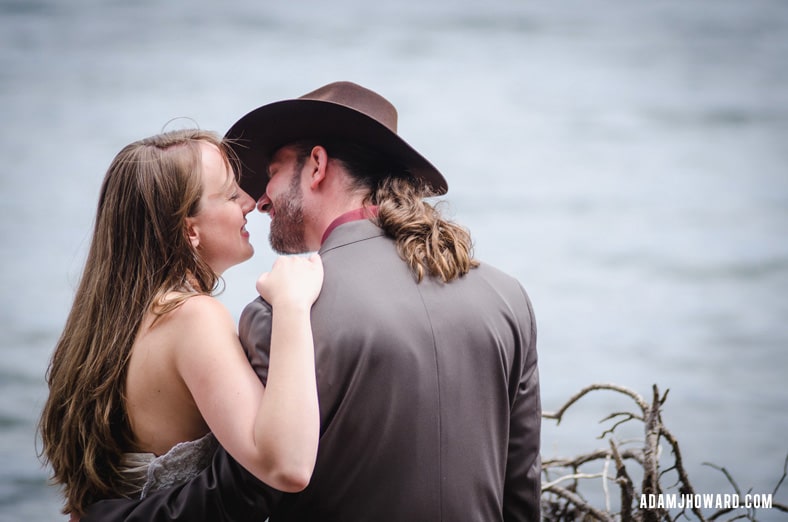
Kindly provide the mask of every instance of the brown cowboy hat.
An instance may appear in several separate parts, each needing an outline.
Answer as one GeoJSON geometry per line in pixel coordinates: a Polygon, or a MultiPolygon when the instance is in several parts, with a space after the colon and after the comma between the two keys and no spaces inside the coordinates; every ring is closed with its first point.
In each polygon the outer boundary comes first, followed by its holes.
{"type": "Polygon", "coordinates": [[[329,84],[298,98],[271,103],[260,107],[250,112],[237,121],[225,135],[230,141],[230,145],[239,158],[241,167],[240,186],[256,200],[264,193],[268,181],[267,168],[270,158],[277,149],[289,143],[303,139],[344,139],[366,145],[387,155],[399,162],[414,176],[430,185],[434,195],[444,195],[448,189],[447,181],[436,168],[397,134],[397,110],[390,102],[375,92],[353,83],[344,81],[329,84]]]}

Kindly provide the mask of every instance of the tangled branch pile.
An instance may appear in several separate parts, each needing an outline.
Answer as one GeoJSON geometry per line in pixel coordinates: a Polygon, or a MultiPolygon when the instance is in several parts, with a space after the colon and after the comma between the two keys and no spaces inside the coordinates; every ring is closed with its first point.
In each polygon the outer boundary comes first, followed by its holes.
{"type": "MultiPolygon", "coordinates": [[[[710,513],[704,511],[696,503],[671,509],[665,506],[644,505],[643,499],[661,498],[669,493],[684,498],[697,496],[684,467],[678,441],[662,422],[661,412],[668,393],[661,395],[655,384],[652,389],[653,394],[650,405],[641,395],[628,388],[612,384],[591,384],[572,396],[557,412],[543,412],[543,418],[555,420],[559,424],[567,410],[580,399],[592,391],[607,390],[622,394],[632,399],[637,407],[636,411],[614,412],[602,421],[615,421],[599,438],[608,436],[609,448],[595,451],[569,459],[543,459],[542,511],[544,522],[594,521],[611,522],[674,522],[682,518],[703,522],[741,519],[756,520],[756,510],[739,505],[723,507],[710,513]],[[606,497],[609,497],[608,482],[618,486],[620,503],[619,511],[595,507],[581,494],[580,481],[601,478],[606,497]],[[642,447],[634,449],[625,449],[613,437],[616,428],[630,421],[643,422],[644,436],[642,447]],[[663,470],[660,465],[660,443],[666,441],[673,455],[673,464],[663,470]],[[603,462],[603,472],[596,474],[584,473],[580,467],[595,461],[603,462]],[[632,480],[632,470],[627,468],[627,463],[634,464],[639,481],[632,480]],[[614,475],[608,470],[612,465],[616,471],[614,475]],[[662,485],[667,480],[673,481],[668,485],[662,485]]],[[[712,466],[724,473],[737,495],[743,497],[736,483],[723,467],[712,466]]],[[[788,456],[784,465],[783,474],[773,492],[774,497],[788,473],[788,456]]],[[[788,506],[773,502],[772,509],[788,512],[788,506]]]]}

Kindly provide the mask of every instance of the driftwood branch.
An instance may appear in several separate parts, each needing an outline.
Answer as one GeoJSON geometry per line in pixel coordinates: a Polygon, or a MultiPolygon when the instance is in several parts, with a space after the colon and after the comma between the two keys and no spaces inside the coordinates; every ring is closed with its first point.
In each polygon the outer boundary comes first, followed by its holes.
{"type": "MultiPolygon", "coordinates": [[[[611,450],[600,449],[587,454],[580,455],[570,458],[556,458],[543,460],[542,465],[543,469],[560,467],[571,468],[577,468],[591,461],[608,459],[613,456],[611,450]]],[[[633,450],[620,451],[621,458],[634,460],[641,464],[642,461],[642,455],[639,451],[633,450]]]]}
{"type": "MultiPolygon", "coordinates": [[[[667,494],[696,497],[696,492],[686,471],[678,441],[662,422],[662,408],[666,402],[669,390],[661,394],[657,386],[652,386],[650,403],[635,391],[620,385],[603,383],[588,385],[575,394],[556,411],[543,413],[543,418],[555,420],[558,425],[571,407],[590,392],[601,390],[614,391],[630,398],[636,406],[633,411],[617,411],[604,418],[601,422],[616,421],[598,437],[608,437],[609,449],[600,449],[570,458],[543,459],[542,466],[543,476],[548,480],[542,486],[544,522],[587,521],[591,519],[614,522],[676,522],[682,518],[699,522],[716,521],[727,515],[726,522],[744,518],[755,520],[754,512],[743,507],[721,509],[706,517],[699,506],[670,511],[661,505],[646,507],[641,500],[667,494]],[[621,443],[614,439],[618,427],[632,421],[643,422],[643,439],[639,441],[640,448],[621,450],[621,443]],[[602,510],[590,504],[580,492],[580,479],[601,479],[605,498],[606,509],[602,510]],[[620,507],[617,512],[610,509],[608,481],[617,482],[620,492],[620,507]],[[638,490],[627,467],[627,462],[637,464],[642,470],[642,479],[638,490]],[[672,463],[664,468],[660,464],[662,440],[671,448],[672,463]],[[580,468],[603,460],[601,472],[594,473],[580,468]],[[670,486],[664,486],[661,481],[674,471],[677,478],[670,486]],[[615,477],[611,477],[607,469],[613,463],[616,467],[615,477]],[[566,488],[558,484],[570,482],[566,488]]],[[[704,463],[724,473],[737,495],[741,496],[740,488],[725,467],[704,463]]],[[[783,465],[783,472],[771,496],[775,496],[788,475],[788,454],[783,465]]],[[[772,508],[788,512],[788,506],[772,502],[772,508]]]]}
{"type": "Polygon", "coordinates": [[[619,426],[624,424],[632,420],[644,421],[643,417],[629,412],[616,412],[602,419],[600,422],[605,422],[613,419],[619,417],[625,417],[615,423],[609,428],[604,431],[598,438],[602,439],[606,436],[613,433],[619,426]]]}
{"type": "Polygon", "coordinates": [[[642,397],[632,390],[623,386],[607,383],[600,384],[592,384],[587,386],[573,396],[560,408],[555,412],[543,412],[542,417],[548,419],[552,419],[556,420],[556,424],[559,424],[566,410],[581,398],[591,392],[597,390],[608,390],[615,391],[630,396],[641,408],[644,413],[649,408],[642,397]]]}
{"type": "Polygon", "coordinates": [[[635,496],[634,485],[626,470],[623,459],[617,448],[615,443],[611,438],[610,443],[611,451],[615,460],[617,470],[616,481],[619,483],[621,491],[621,518],[622,522],[631,522],[633,518],[632,513],[632,508],[635,496]]]}
{"type": "MultiPolygon", "coordinates": [[[[585,513],[602,522],[614,522],[614,518],[610,515],[590,505],[581,497],[569,490],[556,486],[551,486],[547,488],[543,488],[543,492],[551,493],[563,498],[570,502],[572,505],[576,506],[580,513],[585,513]]],[[[584,517],[578,517],[581,521],[584,517]]]]}
{"type": "Polygon", "coordinates": [[[783,465],[783,471],[782,475],[777,484],[772,494],[774,496],[776,496],[778,491],[782,485],[788,474],[788,455],[787,453],[783,465]]]}
{"type": "MultiPolygon", "coordinates": [[[[695,491],[684,468],[682,456],[677,439],[673,435],[666,427],[661,426],[661,435],[667,440],[671,447],[674,458],[674,463],[671,469],[675,469],[679,477],[679,494],[695,495],[695,491]]],[[[701,522],[706,521],[699,508],[694,505],[692,510],[701,522]]]]}
{"type": "Polygon", "coordinates": [[[576,473],[568,475],[564,475],[555,480],[541,486],[543,491],[548,490],[552,487],[557,485],[563,482],[570,481],[574,481],[578,479],[589,479],[604,478],[608,478],[604,472],[600,473],[592,474],[580,473],[576,473]]]}

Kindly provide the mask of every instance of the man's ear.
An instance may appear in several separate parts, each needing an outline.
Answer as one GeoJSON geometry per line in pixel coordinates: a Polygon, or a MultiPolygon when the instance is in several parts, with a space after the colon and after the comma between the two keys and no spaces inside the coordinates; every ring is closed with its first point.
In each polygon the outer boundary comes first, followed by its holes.
{"type": "Polygon", "coordinates": [[[326,149],[322,146],[318,145],[311,150],[310,157],[312,169],[310,173],[310,189],[316,190],[325,179],[326,175],[326,171],[328,164],[328,157],[326,149]]]}
{"type": "Polygon", "coordinates": [[[195,250],[199,248],[200,242],[200,237],[199,230],[192,218],[186,218],[185,222],[187,238],[188,238],[192,246],[195,250]]]}

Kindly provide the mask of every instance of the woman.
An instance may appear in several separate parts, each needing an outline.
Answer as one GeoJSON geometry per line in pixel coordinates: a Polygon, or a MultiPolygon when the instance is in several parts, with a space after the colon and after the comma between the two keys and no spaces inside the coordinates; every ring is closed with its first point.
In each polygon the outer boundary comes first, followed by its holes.
{"type": "Polygon", "coordinates": [[[89,504],[103,498],[144,496],[149,490],[178,483],[199,471],[209,461],[217,439],[237,461],[264,482],[283,491],[299,491],[308,484],[316,456],[320,428],[309,312],[323,282],[320,258],[280,258],[257,282],[258,291],[274,308],[269,377],[265,392],[243,353],[232,318],[223,305],[211,295],[225,269],[251,258],[253,250],[244,224],[255,203],[237,184],[225,144],[215,134],[197,130],[168,132],[130,144],[117,155],[108,170],[101,191],[93,237],[74,303],[48,370],[49,395],[40,422],[44,457],[52,465],[54,482],[64,486],[65,512],[79,518],[89,504]]]}

